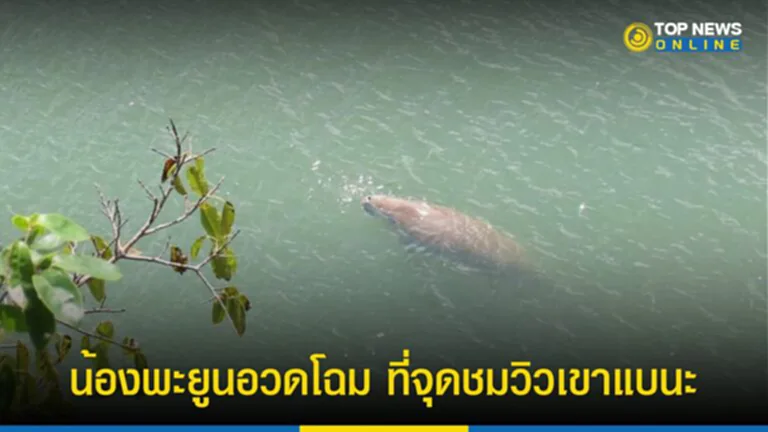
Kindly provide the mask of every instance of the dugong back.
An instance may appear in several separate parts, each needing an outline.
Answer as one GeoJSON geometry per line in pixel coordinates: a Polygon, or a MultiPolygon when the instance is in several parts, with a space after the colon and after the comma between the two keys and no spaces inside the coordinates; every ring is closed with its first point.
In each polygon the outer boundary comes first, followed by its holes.
{"type": "Polygon", "coordinates": [[[519,266],[522,262],[522,249],[511,236],[495,228],[487,222],[471,217],[456,210],[441,206],[430,205],[429,211],[423,213],[421,217],[406,227],[406,231],[422,243],[449,253],[462,255],[474,264],[482,266],[502,269],[508,266],[519,266]]]}

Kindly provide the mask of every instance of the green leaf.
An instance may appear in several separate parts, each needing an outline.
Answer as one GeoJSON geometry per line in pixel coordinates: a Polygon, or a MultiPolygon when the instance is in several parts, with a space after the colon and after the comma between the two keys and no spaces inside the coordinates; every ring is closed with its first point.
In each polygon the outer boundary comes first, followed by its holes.
{"type": "Polygon", "coordinates": [[[109,260],[112,256],[112,252],[105,240],[102,237],[93,235],[95,236],[91,236],[91,240],[93,244],[96,251],[97,255],[104,259],[109,260]]]}
{"type": "Polygon", "coordinates": [[[231,279],[231,270],[225,257],[218,256],[211,261],[212,269],[216,278],[221,279],[228,281],[231,279]]]}
{"type": "Polygon", "coordinates": [[[242,303],[244,308],[246,312],[250,310],[251,308],[251,303],[249,299],[246,295],[242,294],[241,293],[238,297],[239,301],[242,303]]]}
{"type": "Polygon", "coordinates": [[[43,258],[38,262],[35,263],[39,271],[43,271],[49,269],[51,266],[55,255],[48,254],[50,255],[45,255],[40,257],[43,258]]]}
{"type": "Polygon", "coordinates": [[[16,352],[16,370],[23,372],[28,372],[29,368],[29,351],[25,345],[21,341],[17,341],[16,352]]]}
{"type": "Polygon", "coordinates": [[[176,171],[176,166],[175,159],[168,158],[170,159],[166,159],[161,176],[161,183],[163,183],[169,178],[175,175],[176,171]]]}
{"type": "Polygon", "coordinates": [[[237,297],[240,294],[238,289],[234,286],[228,286],[222,290],[222,294],[226,297],[233,298],[237,297]]]}
{"type": "Polygon", "coordinates": [[[192,258],[196,258],[203,244],[207,237],[208,236],[199,236],[193,243],[190,250],[190,254],[192,258]]]}
{"type": "Polygon", "coordinates": [[[132,338],[125,336],[123,339],[122,345],[125,346],[121,349],[123,349],[124,354],[130,356],[134,355],[136,351],[124,347],[132,347],[136,346],[136,341],[132,338]]]}
{"type": "Polygon", "coordinates": [[[177,176],[178,177],[175,177],[172,184],[177,193],[178,193],[183,196],[187,196],[187,192],[182,182],[181,177],[177,176]]]}
{"type": "Polygon", "coordinates": [[[49,269],[44,271],[39,275],[33,275],[33,283],[38,295],[40,299],[53,314],[58,319],[68,324],[76,327],[85,314],[84,307],[84,301],[82,293],[72,280],[68,274],[60,270],[54,269],[49,269]]]}
{"type": "Polygon", "coordinates": [[[235,218],[235,210],[234,206],[231,202],[227,201],[224,204],[222,211],[221,229],[221,233],[224,237],[228,236],[231,232],[234,224],[235,218]]]}
{"type": "Polygon", "coordinates": [[[217,240],[221,239],[220,226],[221,228],[221,222],[219,218],[218,212],[215,207],[214,207],[207,202],[203,202],[199,207],[201,218],[201,223],[207,234],[217,240]]]}
{"type": "Polygon", "coordinates": [[[219,302],[220,301],[214,300],[212,308],[212,320],[213,324],[218,324],[222,322],[225,318],[226,314],[224,309],[219,302]]]}
{"type": "Polygon", "coordinates": [[[29,405],[34,399],[37,392],[37,383],[33,376],[28,374],[17,375],[18,382],[17,387],[17,403],[21,406],[29,405]]]}
{"type": "Polygon", "coordinates": [[[204,178],[205,170],[205,163],[203,158],[202,156],[197,158],[196,158],[194,162],[196,168],[198,172],[202,174],[204,178]]]}
{"type": "Polygon", "coordinates": [[[239,336],[241,336],[245,333],[246,327],[246,321],[245,310],[244,306],[240,300],[236,297],[228,297],[226,301],[227,311],[232,319],[235,328],[239,336]]]}
{"type": "Polygon", "coordinates": [[[53,257],[56,255],[48,253],[46,254],[41,254],[41,253],[30,248],[30,256],[32,260],[33,265],[38,271],[44,270],[51,266],[53,257]]]}
{"type": "Polygon", "coordinates": [[[17,242],[13,244],[9,258],[12,273],[11,282],[12,287],[7,291],[12,299],[24,309],[25,321],[31,339],[37,350],[41,350],[45,348],[51,335],[55,332],[55,319],[53,315],[39,298],[32,281],[34,270],[30,250],[24,242],[17,242]],[[16,287],[21,288],[21,294],[16,287]]]}
{"type": "Polygon", "coordinates": [[[141,351],[137,351],[134,356],[134,364],[135,368],[139,370],[146,369],[148,368],[148,365],[146,357],[141,351]]]}
{"type": "Polygon", "coordinates": [[[59,376],[51,361],[47,350],[38,350],[36,353],[36,364],[37,368],[45,382],[55,388],[59,388],[59,376]]]}
{"type": "Polygon", "coordinates": [[[105,286],[105,282],[104,280],[92,278],[88,280],[87,284],[90,292],[94,299],[100,302],[104,301],[106,297],[105,286]]]}
{"type": "Polygon", "coordinates": [[[20,215],[14,215],[11,220],[12,224],[21,231],[23,232],[27,232],[28,231],[30,227],[29,220],[28,218],[20,215]]]}
{"type": "Polygon", "coordinates": [[[35,236],[34,240],[30,242],[30,247],[35,250],[45,253],[52,252],[56,251],[69,242],[61,237],[55,234],[51,233],[47,233],[40,236],[35,236]]]}
{"type": "Polygon", "coordinates": [[[92,359],[96,369],[108,368],[110,367],[109,354],[109,344],[102,342],[98,342],[94,348],[94,352],[96,355],[96,357],[92,359]]]}
{"type": "Polygon", "coordinates": [[[70,255],[74,254],[74,250],[75,244],[72,242],[68,242],[59,252],[60,254],[65,255],[70,255]]]}
{"type": "Polygon", "coordinates": [[[12,245],[4,247],[0,253],[0,275],[3,275],[5,277],[10,274],[10,264],[9,259],[12,245]]]}
{"type": "Polygon", "coordinates": [[[204,173],[204,169],[201,169],[202,165],[202,161],[200,157],[194,162],[196,162],[195,166],[189,167],[186,174],[187,180],[192,191],[202,197],[209,192],[209,186],[204,173]]]}
{"type": "Polygon", "coordinates": [[[55,318],[53,314],[43,303],[37,296],[33,288],[31,295],[27,295],[28,302],[25,311],[25,317],[28,330],[31,339],[37,351],[44,350],[51,336],[55,333],[56,325],[55,318]]]}
{"type": "Polygon", "coordinates": [[[12,365],[6,356],[0,364],[0,413],[4,415],[10,408],[14,400],[17,385],[16,380],[16,375],[12,365]]]}
{"type": "Polygon", "coordinates": [[[19,307],[11,305],[0,305],[0,323],[6,332],[13,332],[22,333],[27,331],[26,321],[23,310],[19,307]]]}
{"type": "Polygon", "coordinates": [[[107,338],[112,339],[114,335],[114,324],[110,321],[103,321],[97,325],[96,332],[100,335],[107,338]]]}
{"type": "Polygon", "coordinates": [[[218,256],[214,258],[211,262],[212,267],[215,277],[229,282],[237,271],[237,260],[232,250],[228,248],[226,248],[220,252],[218,256]]]}
{"type": "Polygon", "coordinates": [[[69,241],[78,242],[88,240],[90,237],[86,229],[65,216],[55,213],[50,213],[48,214],[41,214],[37,217],[36,224],[43,227],[52,233],[60,237],[65,241],[69,241]]]}
{"type": "MultiPolygon", "coordinates": [[[[9,297],[15,305],[19,306],[22,311],[26,309],[28,302],[27,297],[24,291],[20,285],[15,286],[6,286],[6,291],[9,297]]],[[[34,291],[34,287],[32,287],[32,294],[35,295],[34,291]]]]}
{"type": "Polygon", "coordinates": [[[90,337],[86,335],[84,335],[81,340],[81,346],[80,344],[81,350],[86,350],[90,351],[91,347],[90,341],[90,337]]]}
{"type": "Polygon", "coordinates": [[[30,218],[30,230],[27,235],[27,239],[26,240],[28,244],[33,244],[39,240],[37,239],[45,233],[45,229],[40,226],[35,226],[30,218]]]}
{"type": "Polygon", "coordinates": [[[34,272],[34,264],[33,264],[30,250],[27,244],[18,240],[11,247],[9,259],[10,268],[11,272],[10,285],[14,286],[21,285],[24,283],[31,283],[34,272]]]}
{"type": "Polygon", "coordinates": [[[194,162],[194,167],[196,172],[199,176],[202,181],[204,187],[202,188],[203,194],[207,193],[209,189],[209,184],[208,184],[205,172],[205,162],[203,157],[198,157],[194,162]]]}
{"type": "Polygon", "coordinates": [[[228,248],[225,249],[225,254],[231,274],[231,276],[234,276],[237,272],[238,266],[238,262],[237,258],[232,250],[228,248]]]}
{"type": "Polygon", "coordinates": [[[57,255],[53,261],[53,266],[71,273],[90,275],[92,277],[108,281],[117,281],[123,277],[118,267],[114,264],[97,257],[82,255],[57,255]]]}
{"type": "Polygon", "coordinates": [[[57,364],[62,362],[66,356],[70,352],[72,345],[72,338],[68,335],[62,335],[56,345],[56,349],[58,357],[56,362],[57,364]]]}

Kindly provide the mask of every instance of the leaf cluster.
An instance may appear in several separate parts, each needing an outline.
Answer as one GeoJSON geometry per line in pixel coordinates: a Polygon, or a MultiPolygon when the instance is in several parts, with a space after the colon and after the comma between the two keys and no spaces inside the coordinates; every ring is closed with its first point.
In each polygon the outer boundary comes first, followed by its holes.
{"type": "Polygon", "coordinates": [[[140,182],[153,205],[145,223],[129,238],[123,234],[124,225],[118,201],[108,201],[101,195],[102,211],[110,221],[112,232],[110,239],[91,233],[79,223],[59,213],[36,213],[29,215],[14,215],[11,221],[21,235],[0,249],[0,339],[13,335],[21,337],[14,344],[0,344],[0,419],[22,415],[30,410],[51,412],[68,411],[71,407],[63,400],[57,368],[73,347],[72,332],[79,333],[80,352],[91,360],[95,369],[110,367],[111,347],[118,347],[138,370],[148,367],[147,358],[134,338],[124,337],[118,341],[113,321],[103,319],[92,330],[80,327],[86,314],[116,313],[125,311],[104,308],[107,298],[107,283],[120,281],[123,275],[116,262],[130,260],[165,266],[182,275],[189,271],[197,275],[212,295],[212,322],[217,325],[227,317],[238,335],[244,335],[250,300],[230,283],[237,271],[237,258],[230,245],[235,237],[235,207],[231,202],[214,195],[223,181],[213,186],[206,180],[204,156],[215,149],[196,155],[181,148],[187,137],[180,137],[172,120],[169,128],[177,151],[171,155],[152,149],[165,157],[161,175],[160,195],[154,194],[140,182]],[[157,256],[145,256],[134,247],[141,240],[187,220],[197,211],[203,232],[189,247],[187,255],[181,247],[168,241],[165,251],[157,256]],[[158,224],[158,218],[169,198],[175,192],[185,200],[185,212],[172,221],[158,224]],[[202,272],[210,262],[214,278],[227,282],[226,288],[216,289],[202,272]],[[98,307],[87,308],[86,287],[98,307]],[[200,254],[206,244],[210,245],[205,256],[200,254]],[[31,346],[27,346],[22,339],[30,340],[31,346]],[[196,196],[192,202],[188,190],[196,196]],[[79,252],[86,248],[92,248],[91,252],[79,252]],[[199,257],[197,265],[189,262],[199,257]]]}

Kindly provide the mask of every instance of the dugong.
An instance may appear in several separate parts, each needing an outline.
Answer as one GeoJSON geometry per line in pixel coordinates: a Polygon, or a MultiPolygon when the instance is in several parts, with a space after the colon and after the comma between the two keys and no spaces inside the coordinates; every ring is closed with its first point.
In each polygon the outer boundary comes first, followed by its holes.
{"type": "Polygon", "coordinates": [[[391,222],[406,240],[453,260],[477,269],[506,270],[524,267],[523,250],[511,236],[493,227],[487,222],[471,217],[451,208],[422,201],[384,195],[368,195],[361,198],[362,208],[371,215],[381,217],[391,222]]]}

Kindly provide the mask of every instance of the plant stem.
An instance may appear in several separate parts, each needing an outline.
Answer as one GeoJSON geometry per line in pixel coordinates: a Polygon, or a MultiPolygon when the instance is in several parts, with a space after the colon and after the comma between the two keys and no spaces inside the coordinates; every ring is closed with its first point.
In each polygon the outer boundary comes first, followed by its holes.
{"type": "Polygon", "coordinates": [[[109,343],[123,348],[130,351],[135,352],[139,350],[138,348],[129,346],[100,335],[80,329],[67,323],[57,319],[57,323],[77,332],[83,335],[87,336],[109,343]]]}

